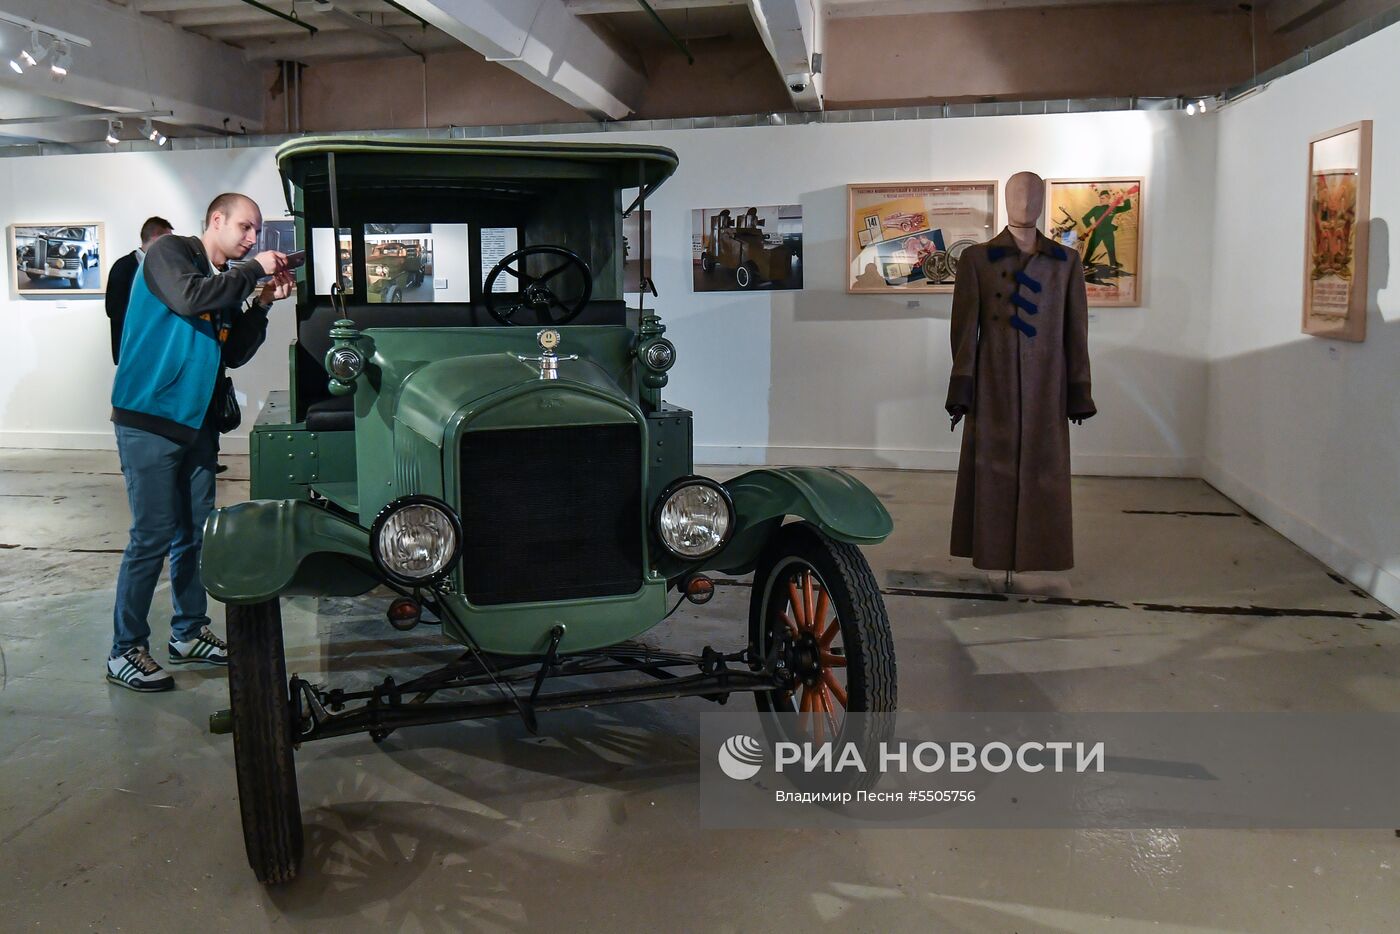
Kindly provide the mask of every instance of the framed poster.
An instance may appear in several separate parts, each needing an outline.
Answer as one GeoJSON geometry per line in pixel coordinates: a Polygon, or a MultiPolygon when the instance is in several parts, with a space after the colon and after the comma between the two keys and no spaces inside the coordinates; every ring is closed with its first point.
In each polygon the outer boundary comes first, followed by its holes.
{"type": "Polygon", "coordinates": [[[1307,193],[1305,275],[1302,332],[1316,336],[1359,342],[1365,340],[1372,124],[1368,119],[1330,131],[1310,139],[1307,193]]]}
{"type": "Polygon", "coordinates": [[[998,186],[996,181],[877,183],[848,185],[847,257],[848,261],[847,291],[851,293],[952,292],[958,258],[966,247],[990,239],[996,232],[998,186]]]}
{"type": "Polygon", "coordinates": [[[791,204],[692,209],[693,292],[799,290],[803,288],[803,234],[801,205],[791,204]]]}
{"type": "Polygon", "coordinates": [[[1142,304],[1142,231],[1144,180],[1140,178],[1101,178],[1097,179],[1049,179],[1046,183],[1046,230],[1052,239],[1079,252],[1084,265],[1088,304],[1092,306],[1129,307],[1142,304]]]}
{"type": "Polygon", "coordinates": [[[12,290],[17,297],[51,294],[100,294],[104,292],[104,230],[101,222],[76,221],[9,225],[8,230],[8,249],[15,271],[12,290]]]}

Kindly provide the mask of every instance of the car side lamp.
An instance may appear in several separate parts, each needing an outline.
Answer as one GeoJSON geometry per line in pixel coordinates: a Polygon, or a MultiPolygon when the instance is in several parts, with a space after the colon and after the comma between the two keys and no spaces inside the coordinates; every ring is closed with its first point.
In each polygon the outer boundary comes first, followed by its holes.
{"type": "Polygon", "coordinates": [[[657,315],[647,315],[641,321],[638,333],[637,356],[643,367],[641,396],[654,408],[661,404],[661,391],[668,383],[667,371],[675,364],[676,352],[674,345],[663,336],[666,329],[657,315]]]}
{"type": "Polygon", "coordinates": [[[333,396],[345,396],[355,392],[357,378],[364,372],[365,362],[372,349],[372,342],[359,331],[352,320],[345,318],[336,321],[329,333],[333,343],[325,358],[324,365],[330,377],[328,388],[333,396]]]}

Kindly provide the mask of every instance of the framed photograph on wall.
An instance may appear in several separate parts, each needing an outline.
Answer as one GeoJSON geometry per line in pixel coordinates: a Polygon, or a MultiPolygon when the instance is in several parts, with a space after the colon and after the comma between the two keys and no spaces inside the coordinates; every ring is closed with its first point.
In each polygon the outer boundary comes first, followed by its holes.
{"type": "Polygon", "coordinates": [[[693,292],[801,290],[803,286],[803,230],[801,205],[789,204],[692,209],[693,292]]]}
{"type": "Polygon", "coordinates": [[[1084,266],[1089,306],[1129,307],[1142,305],[1142,247],[1144,184],[1143,178],[1099,178],[1095,179],[1047,179],[1046,184],[1046,232],[1052,239],[1079,252],[1084,266]]]}
{"type": "Polygon", "coordinates": [[[847,247],[848,265],[847,288],[848,293],[952,292],[958,258],[967,246],[986,241],[996,233],[998,185],[996,181],[910,182],[847,185],[848,203],[847,247]]]}
{"type": "Polygon", "coordinates": [[[8,227],[8,250],[14,270],[12,290],[15,296],[102,294],[104,290],[104,230],[101,222],[77,221],[48,223],[14,224],[8,227]]]}
{"type": "Polygon", "coordinates": [[[1372,121],[1365,120],[1329,131],[1310,140],[1307,191],[1305,274],[1302,330],[1306,334],[1335,339],[1361,342],[1365,337],[1371,160],[1372,121]]]}

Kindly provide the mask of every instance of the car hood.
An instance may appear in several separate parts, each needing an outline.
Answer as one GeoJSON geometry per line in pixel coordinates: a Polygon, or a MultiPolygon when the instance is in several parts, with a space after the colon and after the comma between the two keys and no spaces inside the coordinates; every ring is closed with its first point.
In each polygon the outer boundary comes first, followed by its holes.
{"type": "Polygon", "coordinates": [[[510,352],[442,360],[422,366],[403,380],[395,408],[395,420],[426,438],[435,439],[452,435],[457,422],[470,421],[474,429],[541,427],[557,424],[609,424],[640,419],[640,413],[619,385],[602,367],[586,359],[560,361],[558,380],[541,380],[537,363],[523,362],[510,352]]]}

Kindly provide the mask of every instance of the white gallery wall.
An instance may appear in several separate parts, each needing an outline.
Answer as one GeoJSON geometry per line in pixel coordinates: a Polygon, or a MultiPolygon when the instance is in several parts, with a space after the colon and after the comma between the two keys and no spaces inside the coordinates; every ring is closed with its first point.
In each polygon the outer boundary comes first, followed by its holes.
{"type": "MultiPolygon", "coordinates": [[[[1048,177],[1145,176],[1144,305],[1093,310],[1090,339],[1099,416],[1074,431],[1075,466],[1080,473],[1199,476],[1205,416],[1205,345],[1208,326],[1211,199],[1215,155],[1214,124],[1175,113],[1128,112],[590,135],[583,139],[656,143],[677,150],[681,168],[650,202],[657,304],[680,353],[666,397],[696,412],[697,460],[708,463],[798,463],[955,469],[960,433],[951,433],[942,407],[948,378],[950,296],[849,296],[845,291],[846,183],[874,181],[996,179],[1029,169],[1048,177]],[[801,292],[691,293],[691,208],[744,204],[802,204],[806,287],[801,292]]],[[[162,213],[183,233],[196,231],[206,201],[223,189],[244,190],[260,201],[269,220],[284,210],[271,148],[0,158],[0,202],[5,223],[95,218],[107,223],[106,266],[132,247],[142,219],[162,213]]],[[[0,446],[112,448],[108,398],[113,370],[101,297],[13,298],[8,262],[0,275],[5,340],[0,341],[0,446]]],[[[292,309],[289,304],[275,313],[267,346],[234,377],[248,400],[244,431],[271,389],[284,388],[292,309]]],[[[235,436],[225,448],[243,450],[247,441],[235,436]]]]}
{"type": "Polygon", "coordinates": [[[1249,510],[1392,607],[1400,607],[1400,289],[1394,279],[1400,274],[1400,110],[1400,27],[1391,27],[1287,77],[1219,114],[1209,359],[1210,383],[1204,477],[1249,510]],[[1374,120],[1367,333],[1363,344],[1325,340],[1301,335],[1308,141],[1313,136],[1361,119],[1374,120]]]}

